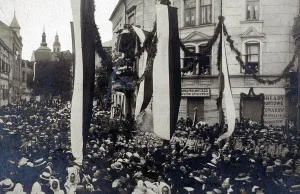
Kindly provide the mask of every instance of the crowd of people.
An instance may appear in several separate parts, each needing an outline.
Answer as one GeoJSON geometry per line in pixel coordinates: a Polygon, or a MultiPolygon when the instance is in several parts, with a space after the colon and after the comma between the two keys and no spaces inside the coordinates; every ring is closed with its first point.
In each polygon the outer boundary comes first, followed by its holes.
{"type": "Polygon", "coordinates": [[[217,123],[211,126],[207,125],[203,120],[196,124],[189,118],[185,119],[179,119],[176,130],[171,140],[167,142],[150,133],[136,130],[134,119],[129,117],[125,119],[119,117],[115,119],[110,119],[110,113],[94,108],[93,117],[82,166],[74,166],[70,145],[70,110],[68,106],[59,102],[49,102],[40,103],[30,102],[25,102],[15,105],[2,106],[0,112],[0,144],[1,148],[0,157],[1,166],[0,177],[0,193],[27,194],[54,193],[112,193],[152,194],[189,193],[242,193],[296,193],[300,191],[300,165],[299,148],[300,144],[297,131],[291,127],[288,131],[283,127],[264,126],[260,123],[250,121],[236,122],[236,128],[231,138],[223,142],[217,141],[218,137],[224,132],[217,123]]]}

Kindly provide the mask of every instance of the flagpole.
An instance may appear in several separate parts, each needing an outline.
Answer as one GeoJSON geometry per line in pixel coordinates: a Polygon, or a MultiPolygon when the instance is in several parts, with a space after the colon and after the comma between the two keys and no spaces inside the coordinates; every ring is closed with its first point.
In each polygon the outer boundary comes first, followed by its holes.
{"type": "MultiPolygon", "coordinates": [[[[219,121],[220,127],[222,131],[222,133],[224,132],[223,129],[222,122],[223,124],[222,118],[223,114],[222,107],[222,102],[219,107],[219,121]]],[[[222,85],[221,87],[222,81],[221,83],[222,77],[221,79],[222,75],[222,65],[220,65],[219,68],[219,89],[221,92],[222,85]]],[[[220,42],[219,44],[223,45],[222,43],[223,35],[222,37],[223,33],[223,23],[222,25],[220,35],[220,42]]],[[[223,16],[223,0],[221,0],[221,14],[219,15],[223,16]]],[[[222,62],[222,56],[221,54],[220,59],[222,62]]],[[[223,99],[220,99],[221,103],[223,99]]],[[[223,49],[222,47],[221,45],[221,49],[223,49]]],[[[218,53],[220,53],[219,51],[218,53]]],[[[220,47],[219,48],[220,50],[220,47]]]]}

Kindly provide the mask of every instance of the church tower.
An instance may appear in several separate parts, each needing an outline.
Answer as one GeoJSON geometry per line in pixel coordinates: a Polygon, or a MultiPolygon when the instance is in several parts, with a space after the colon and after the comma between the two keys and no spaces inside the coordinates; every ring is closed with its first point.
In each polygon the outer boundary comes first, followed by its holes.
{"type": "Polygon", "coordinates": [[[20,36],[20,30],[21,28],[16,18],[16,14],[14,12],[14,17],[10,25],[10,28],[14,30],[16,33],[19,38],[20,36]]]}
{"type": "Polygon", "coordinates": [[[59,41],[59,37],[57,33],[56,32],[55,41],[53,44],[53,52],[56,53],[61,52],[61,45],[59,41]]]}

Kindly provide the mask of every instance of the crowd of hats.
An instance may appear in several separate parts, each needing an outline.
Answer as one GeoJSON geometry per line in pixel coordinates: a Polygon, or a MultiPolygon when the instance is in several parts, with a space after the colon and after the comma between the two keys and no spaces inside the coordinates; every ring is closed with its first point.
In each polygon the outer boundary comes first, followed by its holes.
{"type": "Polygon", "coordinates": [[[68,132],[70,113],[69,109],[59,102],[49,101],[43,102],[22,102],[17,104],[0,107],[0,148],[1,146],[0,159],[1,166],[0,175],[0,193],[10,193],[17,194],[30,193],[34,194],[49,193],[64,193],[60,186],[65,182],[67,174],[66,168],[70,165],[73,160],[70,150],[70,135],[68,132]]]}
{"type": "Polygon", "coordinates": [[[1,162],[0,181],[1,193],[70,193],[74,192],[79,193],[131,193],[135,194],[146,193],[161,193],[165,194],[176,193],[279,193],[299,192],[300,188],[300,165],[299,148],[300,144],[297,131],[292,128],[287,130],[283,127],[264,126],[250,121],[237,122],[234,134],[227,142],[217,142],[218,138],[223,132],[218,124],[210,126],[203,121],[194,125],[190,118],[179,120],[174,134],[170,142],[164,141],[152,133],[136,131],[134,119],[130,118],[124,119],[110,119],[110,113],[95,108],[82,166],[78,169],[70,168],[74,159],[70,151],[70,109],[59,103],[25,103],[1,107],[0,114],[0,140],[1,147],[0,158],[1,162]]]}

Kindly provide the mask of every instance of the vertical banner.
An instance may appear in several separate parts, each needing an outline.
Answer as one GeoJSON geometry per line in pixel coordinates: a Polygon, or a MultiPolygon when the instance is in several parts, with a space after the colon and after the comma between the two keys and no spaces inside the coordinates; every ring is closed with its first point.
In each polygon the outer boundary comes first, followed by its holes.
{"type": "Polygon", "coordinates": [[[83,64],[82,53],[81,30],[81,13],[81,0],[71,0],[71,4],[73,16],[75,41],[75,47],[76,51],[75,56],[75,67],[74,84],[72,100],[71,113],[71,145],[72,153],[75,159],[74,162],[80,165],[82,164],[83,156],[83,143],[82,130],[83,122],[82,118],[83,106],[83,64]]]}
{"type": "Polygon", "coordinates": [[[154,61],[153,70],[153,115],[154,131],[161,139],[170,140],[175,129],[179,110],[181,95],[181,85],[180,62],[180,53],[179,38],[178,27],[177,8],[171,7],[166,5],[158,4],[156,5],[157,31],[157,36],[158,40],[157,47],[157,54],[154,61]]]}
{"type": "MultiPolygon", "coordinates": [[[[226,50],[224,41],[227,40],[223,37],[222,38],[222,69],[224,76],[224,94],[223,92],[225,107],[225,115],[227,119],[228,129],[229,130],[218,138],[218,141],[220,141],[227,138],[231,136],[234,130],[235,126],[235,109],[234,104],[231,87],[230,83],[228,67],[226,54],[226,50]]],[[[223,34],[222,32],[222,36],[225,36],[223,34]]]]}
{"type": "Polygon", "coordinates": [[[87,1],[81,0],[71,0],[74,26],[75,42],[75,68],[74,85],[71,112],[71,145],[72,153],[75,158],[75,164],[82,165],[84,147],[87,141],[87,137],[92,115],[93,97],[95,74],[95,26],[93,26],[94,22],[94,0],[87,1]]]}
{"type": "MultiPolygon", "coordinates": [[[[152,74],[152,70],[150,70],[146,75],[144,80],[140,83],[139,87],[136,102],[135,115],[136,119],[140,113],[145,109],[146,109],[150,102],[153,94],[153,87],[152,74]],[[145,89],[146,87],[146,91],[145,89]]],[[[139,38],[141,43],[141,47],[142,47],[146,37],[145,31],[144,31],[141,29],[134,26],[132,26],[133,29],[139,38]]],[[[145,50],[143,54],[144,58],[143,63],[144,63],[142,67],[139,71],[144,72],[147,65],[148,58],[148,54],[146,50],[145,50]]]]}

